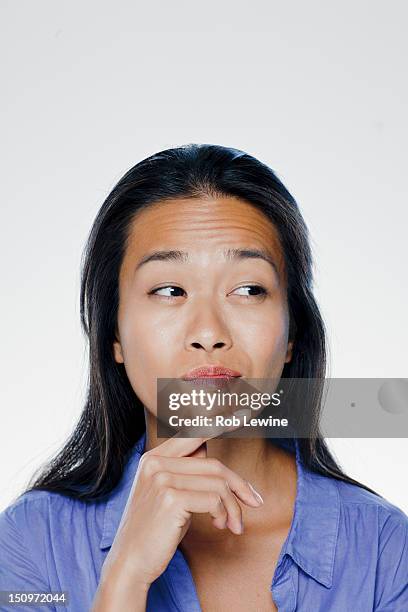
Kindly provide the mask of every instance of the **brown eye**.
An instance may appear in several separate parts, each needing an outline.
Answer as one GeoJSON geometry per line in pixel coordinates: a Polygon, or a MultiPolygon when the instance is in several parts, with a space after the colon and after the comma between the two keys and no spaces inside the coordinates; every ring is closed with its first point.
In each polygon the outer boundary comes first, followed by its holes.
{"type": "Polygon", "coordinates": [[[233,292],[240,290],[245,290],[249,289],[251,293],[247,294],[240,294],[246,297],[260,297],[264,296],[268,294],[268,292],[263,286],[257,285],[247,285],[238,288],[233,292]]]}
{"type": "Polygon", "coordinates": [[[164,286],[155,289],[149,292],[149,295],[160,295],[165,298],[178,297],[181,295],[176,292],[181,292],[185,293],[183,289],[179,287],[175,286],[164,286]],[[160,294],[156,293],[159,291],[163,291],[166,290],[174,291],[174,289],[176,293],[173,292],[173,293],[169,295],[160,294]]]}

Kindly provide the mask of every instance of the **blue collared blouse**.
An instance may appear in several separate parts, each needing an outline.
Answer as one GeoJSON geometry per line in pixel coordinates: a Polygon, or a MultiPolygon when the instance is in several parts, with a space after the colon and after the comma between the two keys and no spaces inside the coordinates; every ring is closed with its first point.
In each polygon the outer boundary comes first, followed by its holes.
{"type": "MultiPolygon", "coordinates": [[[[270,586],[271,595],[280,612],[302,611],[307,612],[408,612],[408,516],[398,507],[360,487],[311,472],[302,463],[297,442],[292,440],[291,452],[296,452],[297,490],[294,513],[289,533],[282,548],[270,586]]],[[[60,605],[12,606],[2,605],[1,610],[68,610],[72,612],[85,612],[91,609],[102,566],[117,531],[146,440],[145,432],[133,447],[120,482],[104,502],[84,502],[46,491],[29,491],[0,513],[0,591],[68,592],[69,603],[65,607],[60,605]]],[[[177,548],[165,571],[150,587],[147,604],[147,612],[197,612],[201,610],[192,575],[182,551],[177,548]]]]}

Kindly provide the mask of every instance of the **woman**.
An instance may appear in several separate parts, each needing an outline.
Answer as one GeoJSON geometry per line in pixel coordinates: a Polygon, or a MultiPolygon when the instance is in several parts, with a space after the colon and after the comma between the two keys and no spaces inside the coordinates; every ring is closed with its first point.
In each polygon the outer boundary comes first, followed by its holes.
{"type": "Polygon", "coordinates": [[[326,342],[324,328],[312,291],[312,263],[307,230],[296,203],[272,170],[244,152],[215,145],[190,145],[159,152],[139,163],[126,173],[106,199],[91,229],[82,269],[81,319],[90,347],[90,377],[86,404],[75,430],[63,449],[23,494],[0,515],[1,560],[0,589],[11,591],[67,591],[66,608],[73,611],[203,611],[330,610],[389,611],[408,610],[408,518],[404,512],[365,486],[344,474],[327,448],[319,430],[320,389],[307,409],[314,420],[310,438],[157,438],[157,378],[181,378],[196,368],[204,368],[200,375],[228,375],[227,367],[248,378],[325,378],[326,342]]]}

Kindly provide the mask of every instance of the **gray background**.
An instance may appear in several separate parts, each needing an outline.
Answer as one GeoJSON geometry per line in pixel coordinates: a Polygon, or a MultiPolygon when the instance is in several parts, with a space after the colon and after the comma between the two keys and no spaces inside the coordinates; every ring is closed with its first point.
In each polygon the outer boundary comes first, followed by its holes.
{"type": "MultiPolygon", "coordinates": [[[[218,143],[243,149],[271,165],[297,199],[311,231],[316,265],[316,294],[329,331],[332,377],[407,377],[407,294],[406,271],[407,185],[406,181],[407,105],[407,68],[406,5],[403,1],[291,2],[148,2],[2,1],[1,6],[1,117],[2,139],[1,258],[2,300],[0,506],[5,507],[40,463],[62,445],[82,409],[86,377],[85,347],[79,324],[79,272],[81,251],[92,222],[105,196],[128,168],[154,151],[188,142],[218,143]]],[[[330,444],[344,469],[408,512],[408,492],[403,485],[406,475],[406,439],[331,439],[330,444]]]]}

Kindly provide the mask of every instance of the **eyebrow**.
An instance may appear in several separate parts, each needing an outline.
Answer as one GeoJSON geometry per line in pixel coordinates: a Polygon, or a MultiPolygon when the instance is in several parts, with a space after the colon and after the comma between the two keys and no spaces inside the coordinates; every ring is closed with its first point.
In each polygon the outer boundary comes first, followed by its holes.
{"type": "MultiPolygon", "coordinates": [[[[269,253],[265,250],[252,248],[248,249],[238,248],[230,248],[228,249],[224,249],[223,254],[227,261],[234,261],[248,259],[262,259],[272,266],[279,280],[279,274],[276,263],[269,253]]],[[[138,263],[135,269],[135,273],[142,266],[149,262],[156,261],[169,261],[181,263],[187,263],[189,260],[189,255],[187,252],[178,250],[158,250],[145,255],[138,263]]]]}

